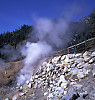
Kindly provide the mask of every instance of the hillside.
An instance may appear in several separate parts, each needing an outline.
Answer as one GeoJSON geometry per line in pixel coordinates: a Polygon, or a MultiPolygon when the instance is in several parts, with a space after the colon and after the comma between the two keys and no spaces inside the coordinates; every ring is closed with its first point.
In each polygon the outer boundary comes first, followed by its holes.
{"type": "Polygon", "coordinates": [[[95,96],[95,46],[94,48],[95,43],[95,39],[93,39],[93,41],[84,41],[93,38],[95,38],[95,10],[93,10],[93,11],[88,17],[84,17],[78,21],[76,22],[69,22],[65,19],[63,18],[55,20],[47,19],[40,19],[36,25],[32,26],[24,25],[19,28],[19,29],[12,32],[5,32],[0,34],[0,100],[54,100],[94,100],[95,96]],[[84,42],[82,46],[75,44],[82,42],[84,42]],[[67,53],[63,52],[65,49],[67,53]],[[87,48],[87,45],[89,45],[89,48],[87,48]],[[61,53],[59,50],[63,51],[61,53]],[[72,46],[69,48],[67,47],[72,46]],[[72,50],[72,52],[69,51],[72,50]]]}
{"type": "Polygon", "coordinates": [[[38,100],[39,97],[39,100],[77,100],[94,100],[95,96],[95,78],[95,50],[91,50],[89,51],[84,52],[86,53],[70,54],[69,54],[61,56],[57,56],[53,58],[49,59],[41,64],[34,74],[31,77],[30,81],[25,81],[27,82],[23,85],[18,86],[15,84],[11,86],[6,87],[6,89],[3,87],[1,87],[0,92],[0,99],[5,100],[11,100],[9,99],[16,100],[38,100]]]}

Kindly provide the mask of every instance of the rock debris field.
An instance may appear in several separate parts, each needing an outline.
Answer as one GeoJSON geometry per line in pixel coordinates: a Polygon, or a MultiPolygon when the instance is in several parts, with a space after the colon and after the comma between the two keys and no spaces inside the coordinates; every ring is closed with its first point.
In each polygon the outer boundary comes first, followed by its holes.
{"type": "Polygon", "coordinates": [[[69,54],[61,56],[57,56],[47,61],[42,63],[42,64],[35,73],[36,74],[32,75],[30,81],[26,81],[26,84],[25,84],[21,86],[16,86],[16,88],[13,93],[10,93],[6,95],[5,96],[2,100],[95,100],[95,52],[94,50],[90,51],[92,50],[88,51],[84,52],[86,53],[69,54]]]}

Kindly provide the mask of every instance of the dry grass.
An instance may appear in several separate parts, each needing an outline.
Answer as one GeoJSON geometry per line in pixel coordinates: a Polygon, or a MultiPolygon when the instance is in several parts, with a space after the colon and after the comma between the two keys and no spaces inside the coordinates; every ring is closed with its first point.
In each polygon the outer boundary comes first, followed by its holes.
{"type": "Polygon", "coordinates": [[[0,73],[0,83],[1,87],[3,85],[8,85],[14,81],[16,77],[16,76],[20,69],[24,66],[22,62],[23,61],[18,61],[16,62],[5,63],[10,65],[8,68],[4,68],[0,73]]]}

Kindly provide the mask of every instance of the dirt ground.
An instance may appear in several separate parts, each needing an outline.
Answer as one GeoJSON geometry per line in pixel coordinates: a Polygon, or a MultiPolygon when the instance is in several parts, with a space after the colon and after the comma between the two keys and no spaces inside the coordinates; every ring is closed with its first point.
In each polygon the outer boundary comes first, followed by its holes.
{"type": "MultiPolygon", "coordinates": [[[[4,65],[9,67],[5,67],[1,72],[0,70],[0,100],[6,100],[4,99],[9,98],[9,100],[12,100],[13,96],[16,96],[14,95],[18,94],[24,90],[20,91],[20,90],[15,87],[17,87],[16,78],[17,75],[21,68],[23,68],[24,65],[22,61],[16,61],[18,62],[13,62],[7,63],[4,65]]],[[[48,90],[46,89],[36,89],[32,88],[30,89],[26,88],[27,92],[28,91],[25,95],[25,96],[18,97],[18,100],[37,100],[39,97],[39,100],[46,100],[46,96],[44,96],[44,93],[48,90]]],[[[37,67],[35,67],[34,72],[37,70],[37,67]]]]}
{"type": "Polygon", "coordinates": [[[20,69],[24,66],[22,62],[23,61],[19,61],[15,62],[10,62],[5,64],[5,69],[4,67],[2,71],[0,71],[0,100],[4,100],[2,99],[9,93],[15,90],[14,89],[14,88],[16,84],[15,82],[17,73],[18,73],[20,69]],[[7,66],[9,67],[6,67],[7,66]]]}

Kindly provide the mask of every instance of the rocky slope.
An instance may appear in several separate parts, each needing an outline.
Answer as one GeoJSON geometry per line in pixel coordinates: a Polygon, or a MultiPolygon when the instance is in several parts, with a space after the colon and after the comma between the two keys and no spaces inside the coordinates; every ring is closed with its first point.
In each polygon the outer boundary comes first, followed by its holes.
{"type": "Polygon", "coordinates": [[[93,50],[91,51],[87,51],[84,53],[73,54],[69,54],[61,56],[57,56],[53,58],[48,60],[47,62],[43,62],[43,64],[42,64],[34,75],[32,75],[30,81],[27,81],[26,84],[25,84],[21,86],[17,86],[13,94],[10,93],[10,94],[5,95],[4,100],[95,100],[95,51],[93,50]]]}

